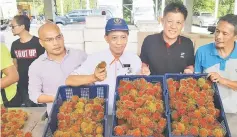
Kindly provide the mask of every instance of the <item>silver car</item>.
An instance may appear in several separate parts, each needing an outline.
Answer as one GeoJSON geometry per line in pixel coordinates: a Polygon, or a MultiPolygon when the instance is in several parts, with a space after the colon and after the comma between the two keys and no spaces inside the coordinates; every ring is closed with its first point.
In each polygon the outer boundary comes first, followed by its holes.
{"type": "Polygon", "coordinates": [[[216,19],[215,18],[212,14],[213,13],[205,12],[194,12],[192,19],[192,24],[197,25],[201,26],[199,27],[204,27],[204,26],[206,27],[211,26],[216,23],[216,19]]]}
{"type": "Polygon", "coordinates": [[[71,24],[70,19],[66,16],[55,16],[55,23],[58,24],[64,25],[71,24]]]}

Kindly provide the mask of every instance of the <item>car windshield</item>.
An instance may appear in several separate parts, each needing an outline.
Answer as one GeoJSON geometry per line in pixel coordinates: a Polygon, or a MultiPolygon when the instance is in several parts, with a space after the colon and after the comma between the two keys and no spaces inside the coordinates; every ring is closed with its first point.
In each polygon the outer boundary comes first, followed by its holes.
{"type": "Polygon", "coordinates": [[[200,15],[208,17],[212,16],[212,14],[210,13],[203,13],[200,15]]]}

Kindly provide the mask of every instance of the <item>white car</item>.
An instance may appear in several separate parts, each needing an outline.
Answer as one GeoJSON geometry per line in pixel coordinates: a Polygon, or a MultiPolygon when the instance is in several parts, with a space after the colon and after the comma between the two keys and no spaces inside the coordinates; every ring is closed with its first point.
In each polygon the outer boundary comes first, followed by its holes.
{"type": "Polygon", "coordinates": [[[212,14],[213,13],[205,12],[194,12],[192,19],[192,24],[197,25],[201,26],[199,27],[204,27],[204,26],[206,27],[214,25],[216,23],[216,19],[215,18],[212,14]]]}

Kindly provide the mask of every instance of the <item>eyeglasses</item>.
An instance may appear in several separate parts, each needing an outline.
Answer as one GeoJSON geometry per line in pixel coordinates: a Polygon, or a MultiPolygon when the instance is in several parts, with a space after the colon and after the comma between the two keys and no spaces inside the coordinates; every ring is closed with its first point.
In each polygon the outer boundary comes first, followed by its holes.
{"type": "Polygon", "coordinates": [[[58,35],[54,38],[47,38],[43,40],[41,38],[41,40],[45,42],[50,43],[54,42],[54,40],[58,41],[62,39],[64,37],[62,36],[64,35],[60,34],[58,35]]]}
{"type": "Polygon", "coordinates": [[[14,25],[16,26],[11,25],[9,26],[13,29],[16,29],[14,28],[21,25],[14,25]]]}

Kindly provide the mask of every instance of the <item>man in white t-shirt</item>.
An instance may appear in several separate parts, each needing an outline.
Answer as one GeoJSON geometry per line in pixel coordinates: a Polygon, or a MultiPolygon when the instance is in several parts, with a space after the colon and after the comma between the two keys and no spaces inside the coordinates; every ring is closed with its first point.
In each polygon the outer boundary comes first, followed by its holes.
{"type": "Polygon", "coordinates": [[[140,74],[145,75],[149,75],[150,73],[149,68],[142,64],[141,60],[137,55],[132,53],[124,52],[124,50],[127,44],[129,32],[128,26],[124,20],[119,18],[113,18],[107,21],[105,30],[105,34],[104,38],[109,45],[109,49],[88,56],[87,60],[66,79],[66,84],[72,86],[78,86],[91,83],[100,84],[109,84],[109,115],[112,115],[112,110],[114,102],[114,97],[116,81],[116,77],[119,75],[136,75],[140,74]],[[98,68],[97,66],[102,61],[106,61],[106,68],[98,68]]]}

